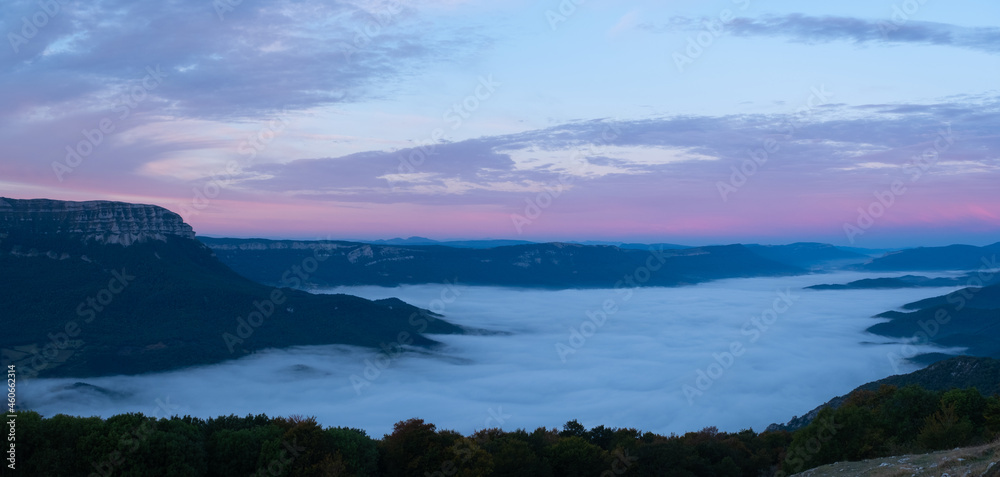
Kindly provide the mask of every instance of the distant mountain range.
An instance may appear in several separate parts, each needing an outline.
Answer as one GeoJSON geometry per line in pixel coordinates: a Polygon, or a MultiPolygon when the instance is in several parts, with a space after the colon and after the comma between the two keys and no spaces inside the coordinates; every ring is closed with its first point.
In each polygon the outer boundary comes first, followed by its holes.
{"type": "Polygon", "coordinates": [[[755,244],[745,245],[753,252],[767,259],[804,269],[831,268],[840,268],[848,265],[861,263],[871,257],[854,251],[820,243],[800,242],[787,245],[759,245],[755,244]]]}
{"type": "Polygon", "coordinates": [[[415,236],[404,239],[402,238],[397,238],[386,240],[360,241],[358,242],[379,245],[398,245],[402,246],[425,245],[439,245],[460,248],[475,248],[479,249],[503,246],[532,244],[533,242],[520,240],[495,240],[491,239],[481,240],[445,241],[438,241],[422,237],[415,236]]]}
{"type": "MultiPolygon", "coordinates": [[[[957,277],[939,277],[933,278],[915,275],[855,280],[846,284],[822,284],[805,287],[809,289],[826,290],[869,289],[888,289],[930,287],[946,287],[967,285],[971,282],[975,283],[978,273],[975,272],[957,277]]],[[[977,283],[983,285],[988,285],[1000,282],[1000,274],[995,274],[986,280],[981,280],[977,283]]]]}
{"type": "MultiPolygon", "coordinates": [[[[498,239],[440,241],[418,236],[413,236],[408,238],[396,238],[385,240],[347,240],[347,242],[353,242],[377,245],[398,245],[403,246],[426,245],[438,245],[459,248],[476,248],[480,249],[506,246],[536,244],[541,243],[522,240],[498,239]]],[[[603,241],[569,241],[564,243],[584,245],[609,245],[627,249],[636,249],[647,250],[651,248],[658,249],[683,249],[692,247],[683,245],[664,243],[655,243],[649,244],[603,241]]]]}
{"type": "MultiPolygon", "coordinates": [[[[563,288],[609,287],[643,267],[643,261],[651,254],[664,265],[639,286],[675,286],[726,278],[786,275],[841,269],[864,271],[955,270],[976,270],[994,258],[1000,244],[986,247],[962,246],[916,248],[890,253],[874,258],[859,249],[848,249],[827,244],[805,242],[782,245],[742,244],[692,247],[674,244],[648,244],[589,242],[579,243],[540,243],[498,240],[439,242],[419,237],[369,242],[201,238],[222,261],[241,274],[261,283],[319,287],[359,285],[395,286],[402,284],[442,283],[447,280],[476,285],[563,288]],[[285,264],[308,256],[318,250],[328,253],[333,261],[308,276],[297,279],[284,275],[285,264]]],[[[816,289],[899,288],[962,285],[963,278],[936,278],[908,275],[895,278],[868,279],[848,284],[818,285],[816,289]]]]}
{"type": "Polygon", "coordinates": [[[982,247],[966,245],[953,245],[942,247],[924,247],[909,249],[888,253],[856,268],[860,270],[871,271],[920,271],[943,270],[976,270],[986,265],[996,268],[995,260],[991,260],[1000,250],[1000,242],[982,247]]]}
{"type": "MultiPolygon", "coordinates": [[[[242,277],[217,260],[209,249],[194,238],[194,231],[176,214],[155,206],[102,201],[80,202],[0,199],[0,293],[5,331],[0,334],[0,348],[4,363],[18,364],[19,376],[88,376],[150,372],[224,361],[263,349],[303,345],[344,344],[378,348],[387,344],[435,345],[424,333],[459,333],[464,331],[433,314],[394,299],[372,301],[348,295],[315,295],[289,288],[272,288],[242,277]]],[[[282,264],[286,268],[310,266],[311,262],[302,258],[282,264]]]]}
{"type": "MultiPolygon", "coordinates": [[[[802,268],[766,257],[743,245],[712,246],[677,249],[659,248],[625,248],[607,245],[584,245],[568,243],[533,243],[480,249],[460,248],[437,245],[384,245],[338,241],[282,241],[258,239],[232,239],[200,238],[223,262],[239,273],[258,282],[288,286],[319,287],[362,285],[394,286],[398,285],[455,282],[471,285],[560,288],[608,288],[618,286],[677,286],[724,278],[789,275],[806,273],[802,268]],[[288,265],[316,255],[324,257],[322,264],[302,277],[288,273],[288,265]]],[[[841,258],[846,255],[829,246],[818,244],[799,244],[765,249],[769,257],[810,265],[832,258],[841,258]]]]}

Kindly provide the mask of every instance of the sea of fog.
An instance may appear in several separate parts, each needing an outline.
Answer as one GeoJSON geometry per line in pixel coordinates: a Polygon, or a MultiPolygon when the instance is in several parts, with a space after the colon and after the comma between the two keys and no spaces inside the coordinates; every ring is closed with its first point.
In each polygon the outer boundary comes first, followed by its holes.
{"type": "MultiPolygon", "coordinates": [[[[255,414],[316,416],[322,425],[362,428],[375,437],[391,431],[393,423],[414,417],[467,434],[486,427],[518,428],[557,427],[574,418],[586,426],[632,427],[659,433],[680,433],[715,426],[724,431],[761,430],[772,422],[784,422],[864,383],[918,368],[890,358],[902,352],[899,342],[865,333],[866,328],[880,321],[872,316],[920,299],[947,293],[957,288],[823,291],[802,289],[806,286],[899,274],[840,273],[776,278],[730,279],[676,288],[602,289],[553,291],[439,284],[392,288],[354,287],[320,290],[325,293],[347,293],[369,298],[397,297],[417,306],[441,312],[451,322],[491,333],[433,336],[444,345],[433,353],[413,348],[401,354],[393,344],[388,353],[348,346],[322,346],[266,351],[239,360],[159,374],[78,379],[41,379],[25,381],[20,388],[23,405],[49,416],[59,413],[88,416],[136,412],[159,416],[188,414],[202,417],[255,414]],[[80,381],[114,391],[111,395],[85,387],[67,387],[80,381]]],[[[418,331],[422,323],[415,319],[405,332],[418,331]]]]}

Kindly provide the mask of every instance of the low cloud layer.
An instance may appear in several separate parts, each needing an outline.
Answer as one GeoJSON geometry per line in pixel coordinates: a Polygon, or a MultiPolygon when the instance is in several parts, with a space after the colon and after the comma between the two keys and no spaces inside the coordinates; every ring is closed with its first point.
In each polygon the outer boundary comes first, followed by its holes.
{"type": "Polygon", "coordinates": [[[501,334],[438,337],[446,348],[429,354],[412,350],[392,358],[367,350],[340,346],[268,351],[238,361],[149,376],[35,380],[22,383],[22,403],[48,416],[57,413],[107,416],[128,411],[151,412],[167,405],[171,413],[208,416],[255,413],[315,415],[323,425],[359,427],[377,436],[390,431],[394,423],[414,416],[465,433],[488,427],[518,428],[557,427],[574,418],[587,426],[631,427],[662,433],[694,431],[712,425],[731,432],[751,427],[759,431],[772,422],[783,422],[866,382],[917,368],[889,360],[888,355],[901,353],[901,345],[863,332],[874,322],[873,315],[925,297],[940,295],[953,289],[814,291],[800,287],[821,283],[838,283],[880,275],[848,273],[799,277],[724,280],[688,287],[625,291],[603,290],[538,291],[473,287],[415,286],[390,289],[370,287],[337,289],[373,298],[398,296],[411,303],[442,311],[451,321],[501,334]],[[86,388],[66,389],[77,381],[109,389],[121,397],[110,397],[86,388]],[[743,349],[730,359],[735,342],[743,349]]]}

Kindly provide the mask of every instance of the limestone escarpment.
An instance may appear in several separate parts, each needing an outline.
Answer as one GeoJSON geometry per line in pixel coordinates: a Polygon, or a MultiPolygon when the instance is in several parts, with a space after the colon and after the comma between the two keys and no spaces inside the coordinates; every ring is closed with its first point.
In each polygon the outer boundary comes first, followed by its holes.
{"type": "Polygon", "coordinates": [[[192,228],[177,214],[159,206],[108,201],[93,201],[77,202],[42,199],[23,200],[0,198],[0,233],[5,235],[13,232],[33,234],[71,236],[79,238],[86,242],[94,241],[99,243],[129,245],[150,240],[166,241],[168,236],[194,239],[195,234],[192,228]]]}

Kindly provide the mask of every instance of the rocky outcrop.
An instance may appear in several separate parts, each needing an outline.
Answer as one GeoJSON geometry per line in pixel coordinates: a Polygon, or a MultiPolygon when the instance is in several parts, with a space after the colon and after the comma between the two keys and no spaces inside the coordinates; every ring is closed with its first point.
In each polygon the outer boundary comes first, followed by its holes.
{"type": "Polygon", "coordinates": [[[1000,443],[996,442],[991,444],[975,447],[959,448],[922,454],[877,458],[855,462],[840,462],[822,466],[792,475],[791,477],[822,477],[867,476],[879,475],[886,476],[937,477],[941,476],[962,477],[1000,477],[1000,466],[997,461],[1000,456],[1000,443]]]}
{"type": "Polygon", "coordinates": [[[33,234],[74,236],[86,242],[94,241],[99,243],[129,245],[150,240],[166,241],[168,236],[195,239],[195,234],[192,228],[177,214],[159,206],[108,201],[94,201],[78,202],[37,199],[24,200],[0,198],[0,234],[6,235],[15,232],[33,234]]]}

